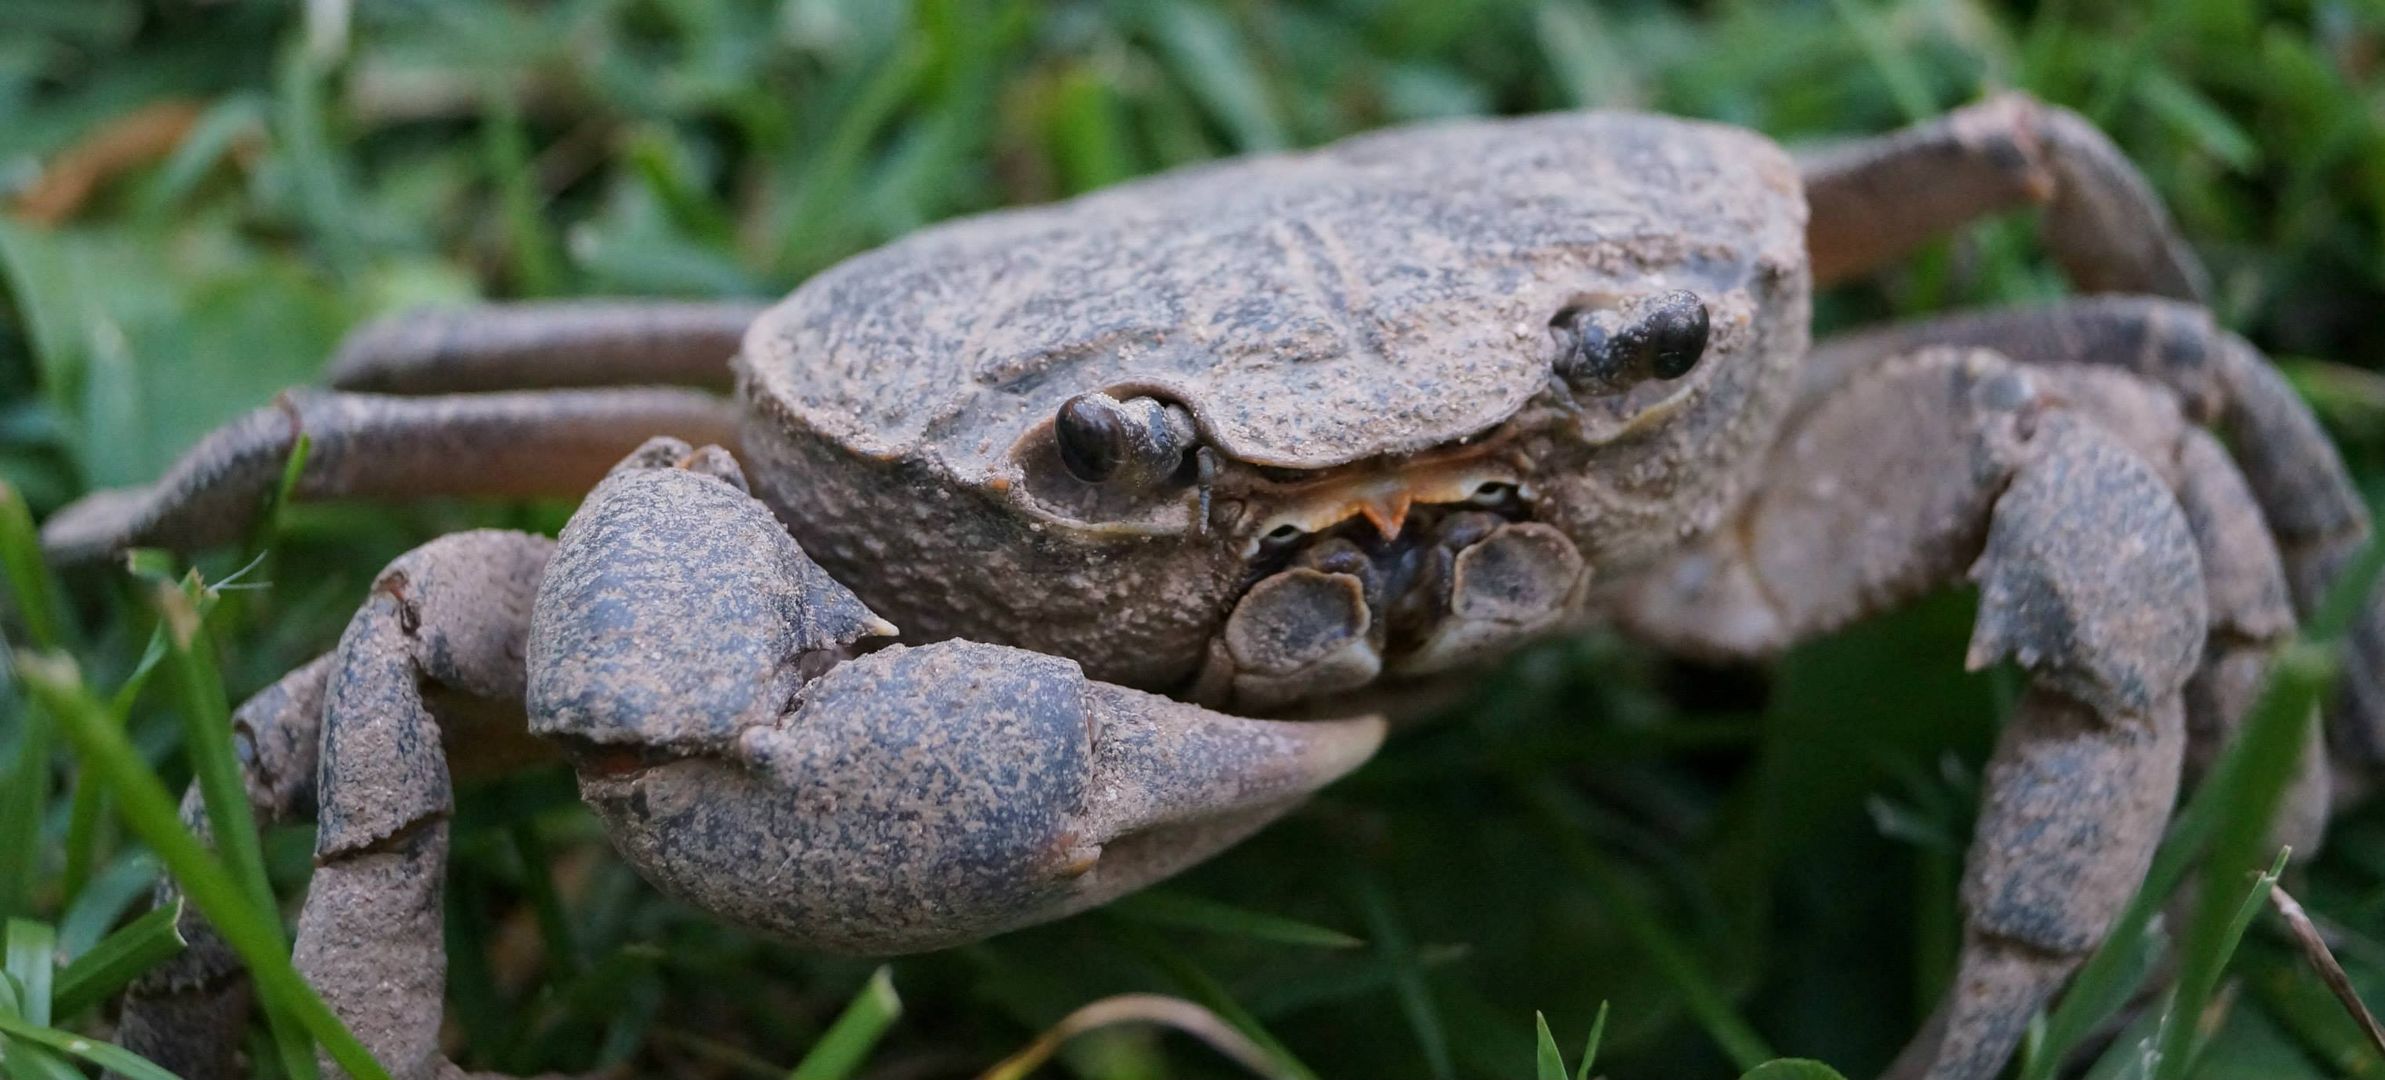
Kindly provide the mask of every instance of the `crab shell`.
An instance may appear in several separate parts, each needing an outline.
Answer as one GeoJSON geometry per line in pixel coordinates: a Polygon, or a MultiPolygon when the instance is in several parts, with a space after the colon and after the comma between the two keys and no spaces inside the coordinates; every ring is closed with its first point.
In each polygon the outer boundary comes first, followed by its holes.
{"type": "Polygon", "coordinates": [[[1529,513],[1573,539],[1596,577],[1612,581],[1721,519],[1775,430],[1806,343],[1810,285],[1804,246],[1805,203],[1796,167],[1774,144],[1740,129],[1640,114],[1586,113],[1399,129],[1322,149],[1183,170],[1050,206],[993,213],[938,226],[847,261],[808,282],[752,325],[736,365],[754,487],[813,557],[915,642],[965,636],[1075,658],[1093,678],[1164,690],[1187,678],[1252,575],[1250,532],[1270,513],[1267,477],[1401,468],[1476,454],[1517,472],[1535,496],[1529,513]],[[1220,505],[1205,529],[1191,489],[1122,501],[1080,484],[1055,465],[1050,419],[1064,399],[1088,390],[1150,395],[1185,406],[1221,463],[1220,505]],[[1580,401],[1552,373],[1559,312],[1671,288],[1695,289],[1713,310],[1713,344],[1689,378],[1580,401]]]}

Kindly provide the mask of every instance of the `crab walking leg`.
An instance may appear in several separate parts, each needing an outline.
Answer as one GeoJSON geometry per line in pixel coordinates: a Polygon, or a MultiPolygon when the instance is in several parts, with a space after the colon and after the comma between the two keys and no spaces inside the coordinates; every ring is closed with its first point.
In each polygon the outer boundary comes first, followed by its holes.
{"type": "Polygon", "coordinates": [[[1965,932],[1959,970],[1934,1019],[1890,1073],[1897,1078],[1987,1080],[2004,1065],[2032,1013],[2053,995],[2105,933],[2143,877],[2176,795],[2184,743],[2183,691],[2204,650],[2211,602],[2192,526],[2160,472],[2025,368],[1990,353],[1934,350],[1883,364],[1802,419],[1742,522],[1626,600],[1625,623],[1657,641],[1708,654],[1765,654],[1953,582],[1968,568],[1982,593],[1969,661],[1974,668],[2014,658],[2033,678],[1993,755],[1963,885],[1965,932]]]}
{"type": "Polygon", "coordinates": [[[1151,883],[1236,841],[1369,757],[1381,738],[1380,721],[1289,723],[1244,719],[1087,679],[1073,660],[960,640],[852,655],[856,641],[894,631],[810,560],[755,498],[728,454],[658,439],[616,469],[567,526],[540,598],[529,650],[531,726],[573,748],[583,796],[598,810],[622,855],[662,888],[727,918],[816,949],[881,954],[940,948],[1065,915],[1151,883]]]}
{"type": "MultiPolygon", "coordinates": [[[[1809,407],[1888,359],[1931,344],[1988,347],[2019,361],[2054,369],[2100,366],[2122,369],[2173,391],[2194,421],[2215,425],[2231,437],[2232,466],[2220,461],[2231,454],[2199,453],[2210,465],[2186,469],[2188,479],[2240,472],[2283,561],[2295,609],[2305,619],[2313,613],[2370,535],[2368,511],[2334,445],[2296,393],[2252,345],[2218,327],[2206,309],[2152,297],[2094,297],[2039,306],[1960,314],[1868,330],[1825,340],[1809,355],[1803,395],[1809,407]]],[[[2338,697],[2329,710],[2330,738],[2342,758],[2374,768],[2385,763],[2385,594],[2370,600],[2352,631],[2338,697]]],[[[2216,657],[2197,686],[2248,700],[2258,681],[2250,661],[2240,657],[2223,665],[2216,657]],[[2237,670],[2222,679],[2220,666],[2237,670]]],[[[2230,527],[2235,539],[2205,559],[2256,549],[2251,530],[2230,527]]],[[[2198,737],[2213,729],[2197,724],[2198,737]]]]}
{"type": "Polygon", "coordinates": [[[2308,617],[2368,534],[2368,514],[2340,456],[2305,404],[2257,348],[2218,327],[2206,309],[2152,297],[2093,297],[2045,305],[1960,314],[1863,331],[1819,342],[1807,362],[1806,399],[1813,402],[1881,361],[1932,345],[1988,348],[2023,363],[2062,367],[2087,365],[2118,367],[2175,391],[2195,421],[2215,425],[2232,437],[2234,454],[2284,555],[2299,612],[2308,617]]]}
{"type": "MultiPolygon", "coordinates": [[[[177,926],[188,943],[184,950],[143,974],[126,992],[117,1029],[118,1042],[186,1080],[234,1080],[241,1075],[236,1054],[250,1009],[249,988],[240,960],[194,908],[185,908],[177,926]]],[[[327,655],[296,669],[242,704],[233,716],[234,738],[252,811],[260,828],[311,817],[314,808],[318,742],[324,689],[334,657],[327,655]]],[[[182,819],[202,840],[208,837],[208,820],[200,793],[195,784],[182,803],[182,819]]],[[[155,907],[168,907],[180,901],[181,889],[168,877],[158,884],[155,907]]]]}
{"type": "Polygon", "coordinates": [[[602,299],[534,302],[455,309],[425,309],[390,316],[369,324],[345,338],[326,372],[329,385],[344,390],[410,395],[550,388],[681,384],[725,391],[732,381],[728,363],[749,324],[765,309],[760,303],[602,299]]]}
{"type": "Polygon", "coordinates": [[[94,562],[134,546],[162,546],[186,552],[237,538],[249,527],[267,495],[277,487],[298,436],[308,436],[311,448],[293,494],[307,500],[347,497],[400,498],[435,496],[570,496],[585,492],[619,456],[656,433],[725,440],[734,433],[734,409],[727,401],[691,389],[639,388],[552,391],[414,398],[298,390],[209,434],[153,486],[98,491],[54,514],[42,527],[42,543],[48,558],[61,563],[94,562]]]}
{"type": "MultiPolygon", "coordinates": [[[[536,589],[553,548],[550,540],[524,534],[488,531],[446,536],[401,557],[382,573],[341,639],[326,686],[320,746],[316,867],[299,921],[293,959],[302,974],[380,1062],[399,1078],[428,1078],[448,1070],[437,1045],[445,967],[441,897],[452,797],[440,715],[503,714],[523,699],[523,653],[536,589]]],[[[474,732],[447,731],[458,745],[470,745],[474,732]]]]}
{"type": "Polygon", "coordinates": [[[1816,282],[1828,283],[1852,278],[1885,265],[1938,234],[1988,215],[2032,205],[2044,206],[2041,236],[2074,283],[2086,291],[2144,293],[2193,300],[2208,293],[2207,275],[2146,180],[2104,134],[2075,113],[2016,94],[2005,94],[1897,132],[1835,146],[1805,159],[1805,186],[1810,209],[1808,240],[1816,282]]]}

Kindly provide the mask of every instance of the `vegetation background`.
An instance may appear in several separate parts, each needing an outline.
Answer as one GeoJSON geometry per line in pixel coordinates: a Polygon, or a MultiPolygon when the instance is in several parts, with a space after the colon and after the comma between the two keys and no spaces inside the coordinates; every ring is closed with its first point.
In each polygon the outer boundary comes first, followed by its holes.
{"type": "MultiPolygon", "coordinates": [[[[345,329],[414,304],[581,294],[773,296],[840,257],[944,216],[1064,195],[1193,160],[1297,146],[1417,118],[1594,106],[1646,107],[1744,124],[1793,142],[1879,132],[2007,87],[2087,112],[2143,166],[2216,272],[2220,318],[2274,352],[2316,400],[2366,482],[2385,478],[2385,115],[2385,3],[2369,0],[1631,2],[1596,6],[1559,0],[1082,0],[1078,2],[582,0],[501,5],[433,0],[6,0],[0,34],[0,473],[39,517],[88,489],[149,480],[203,431],[311,377],[345,329]]],[[[974,1074],[1088,1001],[1143,990],[1200,1001],[1257,1038],[1287,1075],[1517,1078],[1532,1069],[1538,1009],[1571,1052],[1611,1002],[1598,1071],[1617,1077],[1725,1076],[1779,1051],[1865,1074],[1884,1064],[1944,982],[1955,932],[1953,886],[1985,749],[2013,678],[1958,672],[1971,600],[1955,594],[1754,671],[1691,670],[1603,637],[1537,650],[1290,821],[1144,901],[890,968],[903,1011],[857,1064],[801,1073],[889,1078],[974,1074]]],[[[612,859],[559,774],[467,790],[449,899],[453,1046],[467,1066],[527,1072],[619,1065],[661,1075],[785,1075],[865,984],[874,963],[808,956],[726,929],[655,895],[612,859]]],[[[157,866],[140,845],[73,804],[92,782],[11,680],[0,699],[0,912],[52,924],[69,959],[136,912],[157,866]]],[[[292,507],[264,587],[223,603],[212,625],[232,701],[329,646],[378,567],[430,536],[480,523],[552,530],[568,506],[292,507]]],[[[2271,923],[2256,919],[2201,1024],[2212,1036],[2192,1075],[2282,1078],[2385,1074],[2271,923]]],[[[1822,327],[2061,293],[2023,217],[1955,238],[1881,279],[1822,298],[1822,327]]],[[[2385,813],[2346,818],[2316,865],[2288,876],[2373,1000],[2385,1000],[2385,813]]],[[[101,691],[126,682],[157,622],[149,591],[118,570],[64,583],[80,671],[101,691]]],[[[1242,1074],[1194,1040],[1117,1027],[1075,1041],[1052,1073],[1109,1080],[1242,1074]]],[[[192,775],[175,695],[130,694],[129,732],[145,763],[175,791],[192,775]]],[[[106,1009],[34,1014],[48,952],[14,927],[0,1016],[106,1034],[106,1009]]],[[[265,844],[278,895],[301,896],[310,836],[286,828],[265,844]]],[[[2097,1059],[2097,1076],[2139,1076],[2153,1008],[2097,1059]]],[[[52,1075],[20,1038],[2,1051],[9,1076],[52,1075]]],[[[22,576],[9,640],[31,641],[22,576]]],[[[244,561],[228,554],[200,564],[215,579],[244,561]]]]}

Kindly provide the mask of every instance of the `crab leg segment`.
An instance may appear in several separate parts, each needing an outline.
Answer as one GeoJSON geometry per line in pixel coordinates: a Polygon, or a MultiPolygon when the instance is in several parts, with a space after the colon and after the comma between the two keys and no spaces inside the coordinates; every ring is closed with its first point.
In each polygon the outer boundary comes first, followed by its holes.
{"type": "Polygon", "coordinates": [[[2040,233],[2052,254],[2077,285],[2086,291],[2144,293],[2193,300],[2208,292],[2208,276],[2143,176],[2095,125],[2072,112],[2017,94],[2005,94],[1888,135],[1846,143],[1805,160],[1805,187],[1810,208],[1808,243],[1816,282],[1842,281],[1883,266],[1938,234],[1988,215],[2036,204],[2044,207],[2040,233]]]}
{"type": "Polygon", "coordinates": [[[725,440],[734,430],[734,409],[725,401],[694,390],[647,388],[529,392],[418,398],[297,390],[210,433],[153,486],[94,492],[50,517],[41,529],[44,553],[56,563],[92,562],[134,546],[163,546],[185,552],[236,539],[249,527],[266,495],[278,486],[295,443],[304,434],[312,446],[294,492],[297,498],[578,495],[640,440],[659,433],[725,440]]]}
{"type": "Polygon", "coordinates": [[[438,394],[548,388],[644,385],[683,385],[725,390],[731,383],[729,363],[746,329],[764,309],[757,303],[603,299],[534,302],[408,312],[372,322],[343,341],[327,372],[328,383],[338,389],[393,394],[438,394]]]}
{"type": "Polygon", "coordinates": [[[2181,774],[2189,677],[2204,660],[2212,626],[2275,631],[2287,615],[2276,561],[2226,560],[2207,578],[2198,531],[2250,511],[2240,487],[2200,485],[2182,509],[2177,471],[2195,437],[2162,396],[2123,374],[2031,370],[1991,353],[1933,349],[1880,364],[1799,419],[1744,521],[1653,579],[1628,602],[1626,619],[1637,631],[1686,650],[1725,655],[1764,654],[1969,577],[1981,587],[1970,665],[2012,660],[2033,678],[1988,765],[1984,803],[1962,885],[1966,927],[1959,971],[1930,1025],[1889,1073],[1898,1079],[1987,1080],[2002,1068],[2033,1012],[2058,991],[2136,890],[2164,828],[2181,774]]]}
{"type": "Polygon", "coordinates": [[[621,853],[658,885],[729,918],[813,947],[870,954],[928,950],[1055,918],[1148,884],[1217,852],[1366,759],[1382,734],[1376,720],[1297,724],[1242,719],[1087,679],[1071,660],[964,640],[851,654],[865,638],[894,632],[808,559],[745,486],[728,456],[658,440],[620,466],[567,527],[541,597],[530,649],[532,727],[573,747],[584,795],[606,821],[621,853]]]}
{"type": "MultiPolygon", "coordinates": [[[[237,955],[193,907],[185,907],[177,925],[188,947],[142,975],[125,993],[116,1035],[119,1043],[186,1080],[230,1080],[243,1075],[236,1054],[251,1006],[246,974],[237,955]]],[[[251,807],[260,828],[305,819],[314,812],[323,693],[336,657],[326,655],[297,669],[243,703],[233,716],[234,738],[251,807]]],[[[209,838],[209,823],[200,791],[195,784],[182,803],[182,822],[203,839],[209,838]]],[[[171,907],[181,899],[179,884],[169,876],[158,884],[155,907],[171,907]]]]}

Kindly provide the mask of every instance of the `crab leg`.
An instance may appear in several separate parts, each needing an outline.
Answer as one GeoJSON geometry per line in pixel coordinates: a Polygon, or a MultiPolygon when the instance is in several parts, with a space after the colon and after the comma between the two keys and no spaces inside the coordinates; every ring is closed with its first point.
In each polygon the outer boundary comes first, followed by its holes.
{"type": "Polygon", "coordinates": [[[722,399],[693,390],[642,388],[529,392],[418,398],[296,390],[208,435],[153,486],[95,492],[54,514],[42,527],[43,548],[52,561],[71,563],[97,561],[129,547],[151,545],[189,551],[240,537],[280,478],[299,434],[309,436],[311,448],[294,494],[299,498],[463,496],[572,496],[585,491],[619,456],[656,433],[726,440],[734,430],[734,408],[722,399]]]}
{"type": "Polygon", "coordinates": [[[2208,292],[2207,275],[2144,178],[2094,125],[2074,113],[2018,94],[2005,94],[1885,136],[1846,143],[1810,157],[1805,164],[1805,185],[1811,212],[1808,234],[1814,277],[1824,283],[1854,278],[1900,257],[1934,236],[1981,217],[2034,204],[2044,206],[2041,233],[2055,258],[2079,287],[2092,292],[2133,292],[2196,300],[2208,292]]]}
{"type": "Polygon", "coordinates": [[[618,850],[658,885],[723,916],[814,948],[867,953],[911,952],[962,943],[1091,907],[1209,857],[1365,760],[1382,737],[1378,720],[1288,723],[1239,718],[1087,679],[1071,660],[964,640],[849,655],[860,639],[893,631],[800,552],[724,453],[658,439],[616,469],[564,531],[530,642],[532,728],[573,746],[584,796],[607,822],[618,850]]]}
{"type": "Polygon", "coordinates": [[[2218,327],[2206,310],[2193,305],[2147,297],[2093,297],[2039,306],[1960,314],[1863,331],[1821,342],[1809,358],[1808,399],[1849,380],[1870,365],[1927,345],[1982,346],[2024,363],[2052,366],[2107,366],[2127,370],[2176,392],[2196,421],[2215,424],[2233,438],[2234,453],[2286,558],[2299,612],[2309,616],[2368,532],[2368,514],[2336,448],[2292,389],[2253,345],[2218,327]]]}
{"type": "MultiPolygon", "coordinates": [[[[235,954],[194,908],[185,908],[177,927],[188,943],[185,949],[142,975],[126,991],[117,1028],[118,1042],[186,1080],[231,1080],[242,1075],[235,1054],[250,1008],[246,974],[235,954]]],[[[232,718],[245,789],[259,827],[306,819],[313,812],[323,691],[334,659],[329,654],[294,670],[241,705],[232,718]]],[[[182,821],[204,840],[210,828],[201,794],[195,784],[182,802],[182,821]]],[[[180,900],[181,890],[173,878],[165,878],[158,885],[154,906],[168,907],[180,900]]]]}
{"type": "MultiPolygon", "coordinates": [[[[1823,341],[1809,358],[1804,397],[1809,408],[1884,361],[1930,344],[1988,347],[2015,360],[2052,369],[2095,367],[2123,369],[2172,392],[2195,421],[2216,425],[2231,438],[2231,452],[2197,452],[2208,464],[2185,469],[2187,484],[2225,483],[2250,490],[2225,502],[2253,501],[2249,524],[2229,527],[2240,538],[2206,554],[2206,573],[2219,558],[2274,547],[2281,553],[2296,613],[2311,616],[2369,534],[2369,515],[2338,452],[2293,390],[2249,343],[2219,328],[2206,310],[2192,305],[2148,297],[2094,297],[2039,306],[1960,314],[1859,332],[1823,341]]],[[[2332,736],[2340,752],[2372,767],[2385,762],[2385,612],[2385,596],[2369,602],[2353,632],[2339,698],[2329,712],[2332,736]]],[[[2248,698],[2259,677],[2249,669],[2230,677],[2232,697],[2248,698]]],[[[2207,670],[2250,665],[2248,660],[2226,666],[2215,660],[2207,670]]],[[[2209,715],[2232,715],[2241,708],[2212,710],[2209,715]]],[[[2197,681],[2219,691],[2215,676],[2197,681]]],[[[2223,729],[2197,723],[2200,733],[2223,729]]]]}
{"type": "Polygon", "coordinates": [[[606,299],[553,301],[413,311],[381,319],[347,336],[327,370],[327,383],[337,389],[409,395],[529,389],[640,385],[685,385],[726,391],[730,383],[729,358],[737,352],[743,333],[764,308],[760,303],[606,299]]]}
{"type": "Polygon", "coordinates": [[[1728,528],[1626,600],[1625,623],[1659,642],[1707,655],[1760,656],[1969,576],[1982,588],[1969,664],[2015,659],[2033,679],[1988,765],[1985,801],[1963,880],[1965,935],[1959,970],[1935,1018],[1891,1071],[1892,1077],[1988,1078],[2001,1069],[2028,1020],[2098,943],[2139,883],[2166,822],[2184,757],[2190,678],[2217,643],[2229,665],[2239,645],[2260,651],[2291,623],[2276,562],[2258,542],[2207,567],[2205,554],[2244,544],[2249,503],[2224,481],[2183,483],[2185,467],[2210,467],[2218,448],[2198,441],[2163,395],[2118,372],[2032,370],[1989,352],[1931,350],[1879,364],[1800,418],[1741,528],[1728,528]]]}
{"type": "MultiPolygon", "coordinates": [[[[499,724],[528,699],[534,729],[562,740],[621,852],[659,885],[736,920],[816,947],[869,952],[913,951],[958,943],[1078,911],[1171,874],[1241,838],[1368,757],[1382,735],[1376,720],[1294,724],[1240,719],[1084,678],[1071,661],[966,641],[849,655],[860,639],[892,630],[808,560],[756,500],[726,452],[657,438],[622,464],[593,495],[560,542],[500,531],[447,536],[402,557],[381,575],[332,657],[310,664],[243,707],[252,794],[270,820],[318,812],[317,869],[301,914],[294,959],[303,975],[395,1077],[450,1075],[437,1047],[445,964],[440,901],[452,803],[447,744],[501,760],[523,758],[522,729],[499,724]]],[[[235,969],[203,932],[192,955],[145,983],[126,1008],[127,1044],[195,1077],[230,1075],[245,1002],[235,969]]]]}

